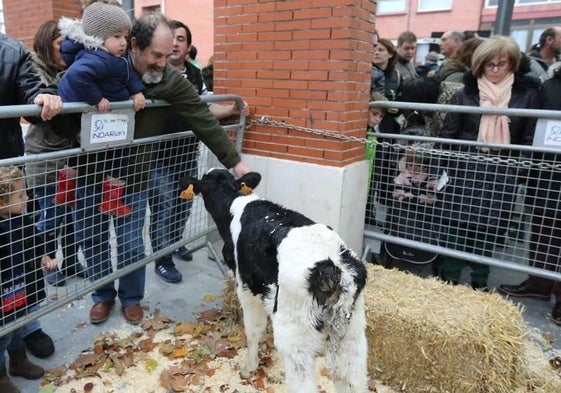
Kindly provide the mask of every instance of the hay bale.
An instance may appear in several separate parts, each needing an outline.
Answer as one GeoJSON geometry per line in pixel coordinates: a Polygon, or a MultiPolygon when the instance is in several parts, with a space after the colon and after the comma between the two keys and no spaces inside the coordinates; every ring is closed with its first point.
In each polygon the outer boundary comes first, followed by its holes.
{"type": "MultiPolygon", "coordinates": [[[[561,393],[561,379],[557,371],[552,369],[542,350],[527,338],[529,332],[522,318],[522,308],[495,294],[476,292],[465,286],[451,286],[434,279],[424,279],[413,275],[368,264],[368,280],[365,293],[368,351],[368,370],[371,377],[397,389],[410,393],[561,393]]],[[[240,328],[243,323],[242,312],[236,293],[233,279],[229,276],[225,281],[222,297],[224,322],[233,329],[240,328]]]]}
{"type": "Polygon", "coordinates": [[[436,279],[425,279],[395,270],[369,265],[366,298],[367,339],[369,346],[369,373],[375,378],[407,392],[512,393],[516,388],[526,387],[526,374],[524,356],[527,331],[524,324],[521,308],[495,294],[477,292],[465,286],[449,286],[436,279]]]}

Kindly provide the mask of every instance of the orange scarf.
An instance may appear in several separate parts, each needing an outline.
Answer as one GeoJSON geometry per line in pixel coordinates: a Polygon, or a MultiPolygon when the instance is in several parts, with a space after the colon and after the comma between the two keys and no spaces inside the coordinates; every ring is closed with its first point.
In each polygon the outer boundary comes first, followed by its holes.
{"type": "MultiPolygon", "coordinates": [[[[507,108],[511,97],[512,87],[514,80],[514,73],[509,73],[503,80],[495,84],[491,82],[483,75],[477,81],[479,90],[480,106],[488,108],[507,108]]],[[[478,137],[478,142],[489,143],[495,143],[510,144],[510,132],[508,122],[508,116],[500,115],[483,114],[481,118],[478,137]]],[[[484,151],[488,151],[488,149],[481,149],[484,151]]]]}

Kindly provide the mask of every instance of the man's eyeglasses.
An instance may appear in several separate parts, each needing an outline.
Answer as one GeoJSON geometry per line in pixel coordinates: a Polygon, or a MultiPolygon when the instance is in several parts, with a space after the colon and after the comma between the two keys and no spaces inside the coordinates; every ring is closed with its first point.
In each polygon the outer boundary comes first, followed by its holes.
{"type": "Polygon", "coordinates": [[[495,69],[496,68],[499,70],[503,70],[510,66],[510,62],[506,61],[502,61],[498,63],[494,63],[490,62],[485,64],[485,68],[490,71],[495,69]]]}

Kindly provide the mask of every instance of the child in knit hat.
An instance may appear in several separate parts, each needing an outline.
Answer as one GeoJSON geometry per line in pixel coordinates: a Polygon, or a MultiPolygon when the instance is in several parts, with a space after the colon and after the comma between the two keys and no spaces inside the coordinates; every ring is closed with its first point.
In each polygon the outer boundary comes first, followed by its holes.
{"type": "MultiPolygon", "coordinates": [[[[61,54],[69,67],[58,85],[58,93],[64,102],[84,102],[97,107],[100,112],[110,110],[110,102],[133,99],[135,112],[145,107],[145,99],[143,93],[144,85],[133,69],[126,55],[127,44],[126,39],[132,28],[131,20],[123,9],[117,5],[100,2],[94,2],[85,9],[81,21],[63,18],[59,22],[59,29],[66,38],[61,45],[61,54]]],[[[123,176],[128,163],[122,149],[117,149],[111,165],[111,173],[103,183],[102,201],[99,210],[106,213],[122,216],[130,214],[132,209],[122,201],[126,184],[118,178],[123,176]]],[[[76,172],[70,167],[61,172],[57,186],[57,193],[54,203],[72,203],[74,199],[74,192],[76,172]]]]}

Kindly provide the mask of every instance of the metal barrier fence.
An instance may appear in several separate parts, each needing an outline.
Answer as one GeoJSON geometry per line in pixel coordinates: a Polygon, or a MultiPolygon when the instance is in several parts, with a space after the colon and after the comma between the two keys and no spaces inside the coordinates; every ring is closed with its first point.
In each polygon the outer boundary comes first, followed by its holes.
{"type": "MultiPolygon", "coordinates": [[[[198,197],[193,203],[180,200],[177,178],[190,174],[199,178],[211,167],[220,166],[215,156],[189,130],[161,136],[131,140],[121,144],[92,146],[86,151],[83,147],[0,160],[0,167],[18,166],[26,169],[25,180],[29,181],[32,172],[33,195],[27,206],[51,204],[56,190],[62,190],[61,172],[66,166],[76,170],[75,203],[54,204],[47,215],[35,211],[25,215],[30,219],[25,221],[14,215],[11,219],[5,210],[10,206],[4,201],[0,206],[0,273],[3,278],[29,272],[36,274],[38,267],[34,254],[55,243],[58,264],[67,274],[65,286],[45,285],[46,300],[15,318],[3,318],[17,305],[21,305],[22,288],[7,281],[1,283],[2,297],[0,312],[0,336],[5,334],[100,288],[129,273],[142,270],[145,265],[186,245],[193,251],[206,247],[214,255],[218,268],[225,274],[221,261],[209,241],[217,238],[215,226],[198,197]],[[121,198],[119,191],[126,188],[127,192],[122,202],[132,208],[132,214],[122,217],[101,212],[105,197],[121,198]],[[107,189],[107,175],[126,180],[124,187],[107,189]],[[73,258],[74,252],[90,278],[82,278],[77,275],[73,258]],[[79,251],[72,248],[76,245],[80,247],[79,251]],[[33,235],[34,229],[40,237],[33,235]]],[[[35,105],[0,107],[0,118],[38,115],[41,109],[35,105]]],[[[246,118],[242,115],[236,122],[224,126],[240,152],[246,118]]],[[[234,101],[240,109],[244,101],[237,95],[210,95],[202,97],[207,102],[234,101]]],[[[82,103],[64,104],[63,113],[92,112],[96,109],[82,103]]],[[[112,112],[132,109],[132,101],[112,104],[112,112]]],[[[147,107],[168,105],[161,101],[147,102],[147,107]]],[[[38,294],[43,280],[42,276],[34,281],[38,294]]]]}
{"type": "Polygon", "coordinates": [[[428,263],[442,256],[456,258],[469,262],[509,269],[555,280],[561,280],[561,215],[561,111],[482,108],[450,105],[392,102],[374,102],[369,106],[418,111],[426,115],[435,112],[485,113],[538,118],[533,146],[509,145],[486,145],[475,142],[430,137],[408,130],[399,134],[369,133],[368,143],[375,152],[366,216],[365,237],[365,258],[372,250],[372,239],[382,243],[381,253],[395,259],[416,263],[428,263]]]}

